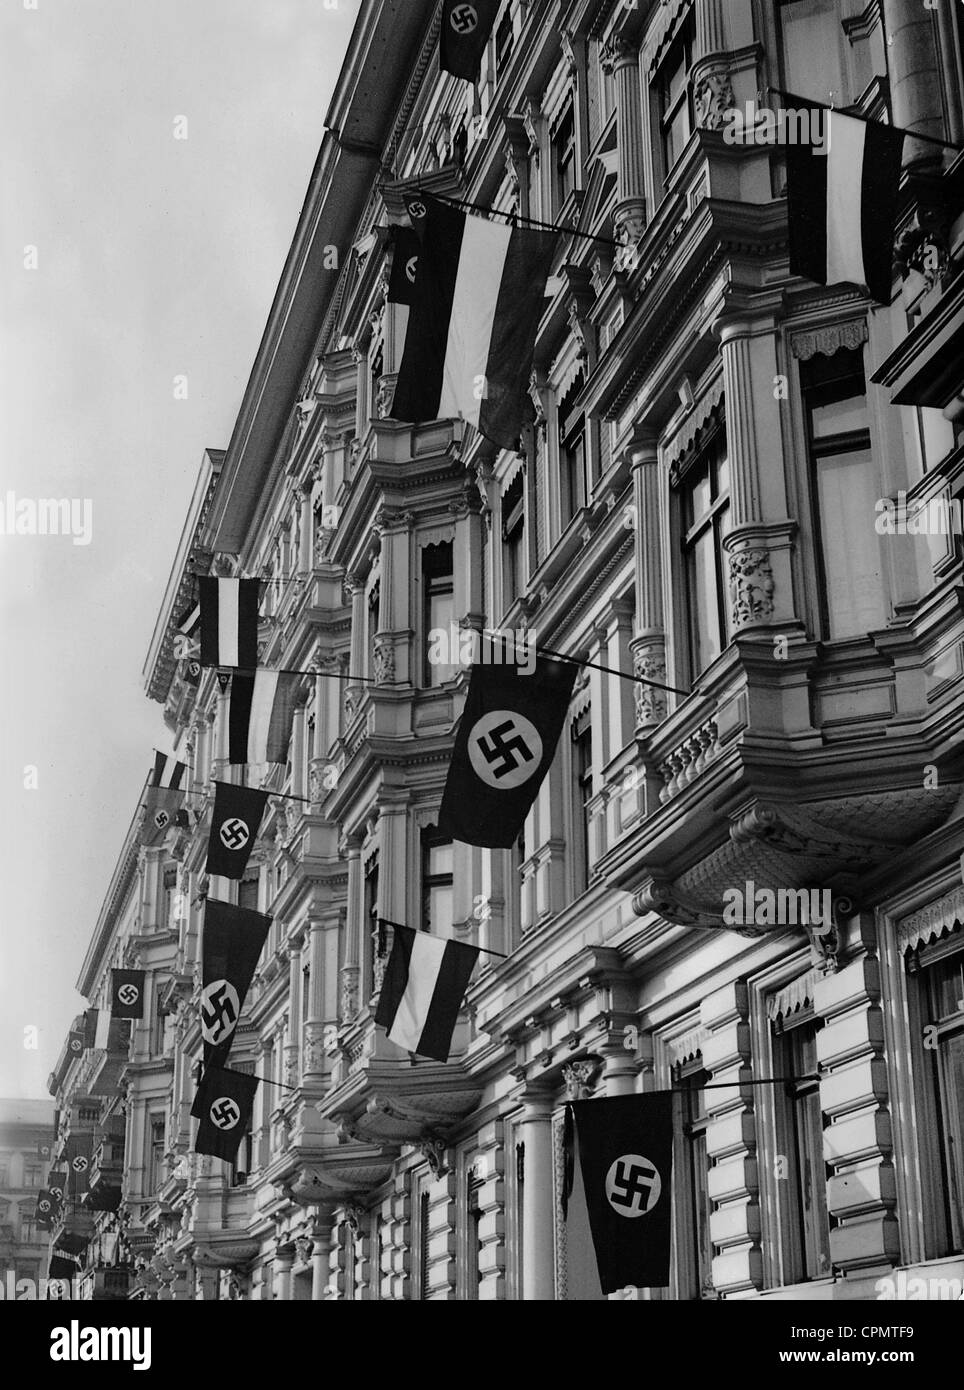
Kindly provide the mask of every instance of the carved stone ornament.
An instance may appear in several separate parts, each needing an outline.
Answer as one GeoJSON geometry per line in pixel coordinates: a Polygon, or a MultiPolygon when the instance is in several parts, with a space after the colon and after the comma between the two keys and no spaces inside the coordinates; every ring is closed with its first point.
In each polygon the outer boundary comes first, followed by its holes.
{"type": "Polygon", "coordinates": [[[774,610],[773,598],[774,584],[768,551],[758,548],[745,550],[729,555],[729,583],[732,619],[734,628],[739,628],[751,623],[767,622],[772,618],[774,610]]]}
{"type": "Polygon", "coordinates": [[[712,130],[719,130],[723,127],[725,113],[736,105],[728,68],[721,67],[709,69],[699,76],[694,87],[694,108],[696,127],[712,130]]]}
{"type": "Polygon", "coordinates": [[[376,395],[376,412],[379,419],[386,419],[390,414],[397,378],[396,372],[383,375],[379,378],[376,395]]]}
{"type": "Polygon", "coordinates": [[[417,1145],[418,1150],[425,1158],[434,1177],[438,1178],[444,1176],[448,1171],[448,1165],[446,1161],[446,1146],[443,1140],[437,1139],[428,1139],[417,1145]]]}
{"type": "Polygon", "coordinates": [[[341,993],[342,1019],[347,1022],[352,1020],[358,1012],[359,982],[359,967],[355,965],[347,965],[342,968],[341,977],[341,993]]]}
{"type": "Polygon", "coordinates": [[[391,639],[376,638],[374,645],[373,657],[374,673],[376,684],[395,684],[395,653],[394,644],[391,639]]]}
{"type": "Polygon", "coordinates": [[[791,352],[794,358],[806,361],[819,354],[830,357],[840,349],[856,350],[868,339],[868,329],[866,317],[820,328],[811,331],[792,334],[790,344],[791,352]]]}
{"type": "MultiPolygon", "coordinates": [[[[655,686],[637,683],[634,687],[635,718],[637,726],[658,724],[667,717],[667,692],[655,686]]],[[[667,679],[665,660],[661,650],[642,649],[634,652],[633,661],[634,676],[665,684],[667,679]]]]}
{"type": "Polygon", "coordinates": [[[597,1062],[584,1060],[565,1065],[562,1069],[562,1075],[566,1090],[567,1099],[571,1101],[578,1101],[588,1098],[593,1076],[597,1068],[597,1062]]]}

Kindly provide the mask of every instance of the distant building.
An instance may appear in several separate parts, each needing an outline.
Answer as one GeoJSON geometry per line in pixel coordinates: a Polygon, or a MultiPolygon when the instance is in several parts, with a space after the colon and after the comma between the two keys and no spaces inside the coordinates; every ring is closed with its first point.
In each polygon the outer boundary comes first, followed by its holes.
{"type": "Polygon", "coordinates": [[[50,1100],[0,1099],[0,1279],[6,1288],[12,1273],[14,1288],[18,1279],[32,1280],[35,1286],[46,1272],[45,1262],[49,1247],[49,1236],[36,1228],[35,1218],[38,1195],[45,1185],[49,1169],[53,1144],[54,1106],[50,1100]]]}
{"type": "Polygon", "coordinates": [[[112,963],[147,969],[149,1011],[116,1054],[61,1060],[51,1086],[70,1126],[90,1126],[122,1191],[117,1215],[89,1213],[91,1275],[112,1255],[137,1298],[571,1300],[599,1297],[588,1239],[566,1230],[559,1208],[565,1100],[673,1087],[679,1094],[672,1281],[638,1299],[871,1299],[911,1278],[964,1275],[964,1116],[960,1103],[964,1035],[963,568],[958,538],[881,535],[878,500],[950,501],[964,493],[961,296],[964,283],[964,161],[919,144],[907,151],[894,305],[878,310],[856,286],[806,283],[788,274],[785,150],[727,141],[723,116],[771,85],[818,97],[935,137],[962,141],[962,7],[808,0],[763,6],[744,0],[513,0],[502,7],[476,84],[438,74],[439,4],[364,0],[328,115],[326,135],[231,440],[205,457],[143,674],[189,777],[188,819],[150,849],[135,815],[78,983],[97,1005],[112,963]],[[304,673],[287,767],[246,769],[273,797],[246,878],[217,892],[274,918],[230,1060],[260,1078],[253,1121],[234,1167],[194,1154],[190,1109],[201,1050],[198,997],[212,778],[241,780],[228,764],[223,695],[212,670],[192,685],[175,647],[197,574],[263,576],[260,661],[304,673]],[[529,383],[533,417],[518,452],[498,451],[457,419],[411,427],[389,417],[407,310],[386,302],[388,228],[418,188],[578,229],[560,242],[529,383]],[[468,672],[431,661],[431,634],[452,624],[520,629],[583,661],[559,749],[519,841],[510,850],[480,850],[439,836],[437,814],[468,672]],[[410,1058],[373,1024],[386,959],[379,916],[503,952],[477,969],[448,1066],[410,1058]],[[802,895],[831,908],[782,920],[778,903],[802,895]]]}

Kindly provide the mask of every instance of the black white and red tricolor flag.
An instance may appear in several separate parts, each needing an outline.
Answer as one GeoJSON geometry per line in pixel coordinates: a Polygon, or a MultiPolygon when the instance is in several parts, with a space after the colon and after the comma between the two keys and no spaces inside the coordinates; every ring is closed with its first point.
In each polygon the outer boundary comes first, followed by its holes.
{"type": "Polygon", "coordinates": [[[206,873],[241,880],[256,840],[269,794],[267,791],[215,781],[215,798],[207,854],[206,873]]]}
{"type": "Polygon", "coordinates": [[[639,1288],[665,1287],[669,1281],[672,1205],[673,1093],[671,1091],[576,1102],[567,1106],[564,1136],[565,1178],[563,1189],[563,1213],[571,1221],[574,1201],[585,1202],[603,1295],[631,1286],[639,1288]]]}
{"type": "Polygon", "coordinates": [[[254,579],[221,579],[203,576],[199,581],[200,625],[200,661],[202,666],[217,666],[255,670],[258,660],[257,631],[261,581],[254,579]]]}
{"type": "Polygon", "coordinates": [[[186,787],[186,765],[155,749],[155,762],[149,777],[145,797],[144,844],[151,846],[163,838],[182,805],[186,787]]]}
{"type": "Polygon", "coordinates": [[[204,1045],[204,1067],[223,1066],[227,1060],[236,1027],[272,920],[270,916],[208,897],[205,904],[202,950],[201,1028],[204,1045]]]}
{"type": "Polygon", "coordinates": [[[826,286],[846,282],[865,287],[874,300],[888,306],[892,300],[894,247],[904,136],[904,131],[881,123],[858,119],[784,93],[789,110],[806,115],[809,140],[787,140],[787,185],[790,271],[826,286]]]}
{"type": "Polygon", "coordinates": [[[236,765],[252,763],[285,763],[301,680],[299,675],[259,668],[253,676],[235,673],[231,677],[228,701],[229,763],[236,765]]]}
{"type": "Polygon", "coordinates": [[[139,1019],[143,1018],[144,1000],[145,971],[115,968],[111,972],[111,1005],[110,1014],[112,1019],[139,1019]]]}
{"type": "Polygon", "coordinates": [[[444,0],[440,42],[440,70],[473,82],[478,76],[482,57],[502,0],[444,0]]]}
{"type": "Polygon", "coordinates": [[[479,952],[477,947],[433,936],[402,925],[393,925],[393,944],[383,979],[374,1022],[386,1028],[389,1039],[408,1051],[445,1063],[448,1059],[452,1037],[466,989],[479,952]]]}
{"type": "Polygon", "coordinates": [[[556,232],[511,227],[445,204],[425,193],[425,227],[402,358],[391,410],[394,419],[416,423],[460,416],[503,448],[514,448],[532,409],[528,391],[536,333],[542,311],[546,284],[558,237],[556,232]]]}
{"type": "Polygon", "coordinates": [[[444,790],[438,821],[439,834],[474,845],[493,848],[509,848],[515,844],[540,786],[552,762],[570,702],[577,669],[575,664],[539,657],[531,674],[516,665],[474,664],[444,790]]]}
{"type": "Polygon", "coordinates": [[[190,1114],[200,1121],[193,1151],[202,1154],[208,1154],[231,1162],[235,1161],[241,1141],[249,1126],[258,1080],[255,1076],[213,1066],[204,1070],[190,1114]]]}

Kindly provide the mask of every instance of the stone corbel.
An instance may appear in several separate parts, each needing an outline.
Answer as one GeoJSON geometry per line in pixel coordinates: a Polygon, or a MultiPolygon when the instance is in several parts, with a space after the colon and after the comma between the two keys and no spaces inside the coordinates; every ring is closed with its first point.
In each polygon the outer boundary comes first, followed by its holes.
{"type": "MultiPolygon", "coordinates": [[[[528,393],[535,411],[535,427],[542,431],[546,431],[549,408],[549,392],[545,373],[536,368],[531,371],[528,388],[528,393]]],[[[482,489],[482,484],[480,479],[480,492],[482,489]]]]}
{"type": "Polygon", "coordinates": [[[592,1060],[581,1060],[562,1066],[562,1075],[566,1090],[566,1099],[572,1101],[577,1101],[587,1099],[591,1090],[591,1083],[598,1066],[597,1062],[592,1060]]]}
{"type": "Polygon", "coordinates": [[[450,1169],[446,1159],[447,1149],[444,1141],[436,1138],[424,1140],[416,1146],[418,1151],[426,1160],[430,1170],[435,1178],[443,1177],[450,1169]]]}
{"type": "Polygon", "coordinates": [[[532,100],[528,100],[525,105],[522,116],[523,126],[528,139],[529,155],[538,165],[540,160],[540,129],[542,121],[542,111],[538,104],[532,100]]]}
{"type": "Polygon", "coordinates": [[[710,59],[695,66],[692,75],[695,124],[699,129],[720,130],[723,126],[725,113],[736,105],[728,63],[719,55],[713,55],[710,59]]]}

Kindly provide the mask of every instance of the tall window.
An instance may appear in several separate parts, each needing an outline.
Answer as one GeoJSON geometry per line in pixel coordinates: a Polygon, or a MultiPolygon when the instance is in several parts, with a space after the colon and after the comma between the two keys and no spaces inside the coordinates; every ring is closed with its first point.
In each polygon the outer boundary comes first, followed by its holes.
{"type": "Polygon", "coordinates": [[[24,1163],[23,1168],[23,1186],[28,1189],[39,1188],[42,1184],[43,1171],[41,1163],[27,1159],[24,1163]]]}
{"type": "Polygon", "coordinates": [[[689,72],[692,65],[694,28],[692,19],[688,19],[657,69],[653,85],[654,102],[658,124],[659,166],[662,177],[666,178],[671,172],[692,132],[694,124],[692,98],[689,80],[689,72]]]}
{"type": "Polygon", "coordinates": [[[37,1239],[37,1231],[35,1225],[35,1210],[20,1208],[20,1243],[25,1244],[33,1244],[37,1239]]]}
{"type": "Polygon", "coordinates": [[[450,935],[453,924],[453,844],[451,840],[439,839],[436,829],[432,827],[422,832],[421,849],[422,929],[437,935],[450,935]]]}
{"type": "Polygon", "coordinates": [[[926,1122],[919,1126],[923,1163],[933,1197],[928,1207],[934,1230],[928,1241],[928,1256],[934,1257],[964,1251],[964,952],[958,931],[950,938],[922,948],[908,961],[909,972],[919,975],[919,1003],[924,1045],[920,1050],[918,1061],[924,1088],[926,1122]]]}
{"type": "Polygon", "coordinates": [[[507,610],[521,593],[525,583],[524,564],[524,519],[523,476],[520,470],[501,498],[503,567],[503,606],[507,610]]]}
{"type": "Polygon", "coordinates": [[[845,39],[839,0],[780,0],[779,13],[784,88],[796,94],[839,107],[848,105],[850,101],[843,65],[843,46],[845,39]]]}
{"type": "Polygon", "coordinates": [[[495,40],[495,65],[496,81],[501,76],[510,58],[514,44],[514,35],[511,9],[511,5],[508,5],[496,29],[495,40]]]}
{"type": "Polygon", "coordinates": [[[558,212],[576,186],[575,131],[573,106],[571,100],[553,129],[551,139],[551,150],[554,203],[554,211],[558,212]]]}
{"type": "Polygon", "coordinates": [[[454,663],[438,660],[439,655],[453,655],[449,650],[449,635],[455,620],[453,564],[453,549],[451,541],[425,547],[422,552],[422,576],[423,599],[422,610],[424,642],[423,685],[430,687],[439,686],[452,678],[458,668],[454,663]],[[432,632],[445,634],[441,649],[438,642],[432,640],[432,632]]]}
{"type": "Polygon", "coordinates": [[[859,636],[885,625],[886,613],[877,533],[871,523],[879,490],[871,452],[868,411],[861,352],[842,349],[829,358],[819,355],[804,363],[802,373],[813,496],[820,542],[818,561],[822,574],[822,615],[824,634],[831,639],[859,636]]]}
{"type": "Polygon", "coordinates": [[[165,869],[163,875],[163,889],[162,928],[170,928],[174,915],[174,905],[177,888],[177,869],[165,869]]]}
{"type": "Polygon", "coordinates": [[[573,826],[574,830],[574,880],[577,892],[583,892],[588,885],[590,861],[590,802],[593,794],[592,777],[592,732],[590,714],[588,709],[572,723],[573,826]]]}
{"type": "Polygon", "coordinates": [[[682,544],[691,673],[694,678],[721,653],[726,639],[726,609],[727,599],[722,542],[729,529],[729,471],[724,431],[719,430],[707,448],[697,456],[683,474],[680,490],[683,532],[682,544]]]}
{"type": "Polygon", "coordinates": [[[255,872],[242,879],[239,885],[239,906],[252,910],[258,910],[259,873],[255,872]]]}
{"type": "Polygon", "coordinates": [[[471,1170],[467,1177],[466,1190],[465,1235],[466,1246],[465,1257],[466,1287],[464,1297],[470,1300],[478,1300],[481,1278],[481,1262],[482,1244],[480,1233],[482,1214],[480,1200],[482,1180],[471,1170]]]}
{"type": "Polygon", "coordinates": [[[778,1156],[786,1161],[785,1180],[778,1183],[782,1199],[780,1253],[783,1277],[773,1281],[784,1286],[829,1276],[831,1272],[826,1186],[827,1174],[823,1151],[823,1119],[816,1076],[817,1070],[816,1024],[810,1008],[772,1021],[774,1074],[788,1078],[785,1088],[776,1088],[778,1156]]]}
{"type": "Polygon", "coordinates": [[[377,852],[365,862],[364,880],[365,950],[365,978],[372,981],[378,928],[379,862],[377,852]]]}
{"type": "Polygon", "coordinates": [[[153,1054],[156,1056],[164,1052],[166,1038],[167,1016],[162,1001],[164,990],[162,986],[155,993],[153,1016],[153,1026],[151,1044],[153,1054]]]}
{"type": "Polygon", "coordinates": [[[675,1277],[677,1298],[696,1299],[713,1294],[712,1271],[713,1248],[710,1233],[710,1215],[711,1205],[708,1188],[709,1161],[706,1140],[707,1122],[704,1086],[710,1077],[697,1059],[678,1067],[673,1083],[680,1088],[681,1130],[682,1142],[677,1151],[680,1195],[676,1205],[677,1216],[675,1277]]]}
{"type": "Polygon", "coordinates": [[[430,1216],[429,1193],[425,1191],[419,1195],[418,1212],[418,1254],[419,1258],[418,1295],[421,1300],[428,1299],[430,1291],[429,1247],[430,1239],[430,1216]]]}
{"type": "Polygon", "coordinates": [[[150,1195],[156,1194],[164,1179],[165,1121],[163,1116],[151,1116],[149,1132],[148,1177],[148,1191],[150,1195]]]}
{"type": "Polygon", "coordinates": [[[561,451],[563,502],[562,520],[565,527],[587,503],[585,420],[581,415],[564,435],[561,441],[561,451]]]}
{"type": "Polygon", "coordinates": [[[379,625],[380,584],[376,582],[372,587],[369,594],[367,604],[368,672],[370,676],[375,676],[376,672],[375,651],[375,641],[379,625]]]}

